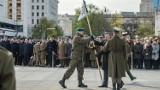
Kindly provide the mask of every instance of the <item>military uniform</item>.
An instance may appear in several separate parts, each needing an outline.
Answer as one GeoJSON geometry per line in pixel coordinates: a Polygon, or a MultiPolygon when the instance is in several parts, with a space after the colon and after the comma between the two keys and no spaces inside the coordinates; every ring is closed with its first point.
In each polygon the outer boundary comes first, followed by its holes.
{"type": "Polygon", "coordinates": [[[65,65],[65,58],[67,55],[67,45],[64,41],[60,41],[58,44],[58,57],[60,61],[61,65],[61,67],[64,67],[65,65]]]}
{"type": "MultiPolygon", "coordinates": [[[[95,53],[93,48],[95,47],[93,46],[94,42],[92,40],[89,45],[90,50],[90,54],[91,66],[92,68],[96,68],[97,66],[95,53]]],[[[97,47],[96,46],[96,48],[97,48],[97,47]]]]}
{"type": "Polygon", "coordinates": [[[40,44],[36,43],[38,44],[35,44],[33,49],[34,57],[35,62],[36,60],[36,64],[38,67],[40,60],[40,44]]]}
{"type": "Polygon", "coordinates": [[[12,53],[1,47],[0,48],[0,90],[16,90],[16,86],[15,73],[14,69],[13,58],[12,53]]]}
{"type": "Polygon", "coordinates": [[[46,48],[47,44],[44,42],[40,44],[40,58],[41,66],[45,66],[46,54],[46,48]]]}
{"type": "Polygon", "coordinates": [[[117,35],[119,32],[119,31],[115,29],[114,32],[115,35],[109,40],[108,41],[105,45],[103,51],[106,52],[110,51],[108,63],[108,73],[109,77],[112,77],[113,86],[113,90],[116,90],[116,83],[117,85],[117,90],[120,90],[121,80],[122,77],[125,77],[125,64],[127,55],[125,54],[127,54],[126,51],[126,45],[124,41],[117,35]]]}
{"type": "Polygon", "coordinates": [[[73,48],[72,55],[72,60],[71,61],[68,69],[64,75],[65,78],[67,79],[71,76],[77,66],[78,74],[78,80],[82,80],[83,79],[84,67],[82,59],[83,57],[84,49],[85,45],[91,41],[90,39],[86,39],[86,40],[81,37],[77,35],[73,38],[73,46],[72,50],[73,48]]]}
{"type": "Polygon", "coordinates": [[[85,45],[91,41],[90,37],[89,39],[84,39],[78,32],[76,36],[74,36],[73,40],[72,55],[71,57],[72,59],[69,65],[69,67],[67,71],[65,73],[62,80],[59,81],[59,83],[60,83],[62,87],[66,88],[65,84],[65,80],[68,79],[69,79],[69,78],[73,73],[76,67],[77,67],[78,75],[79,84],[78,87],[88,87],[82,83],[84,71],[84,67],[83,60],[82,60],[85,47],[85,45]]]}

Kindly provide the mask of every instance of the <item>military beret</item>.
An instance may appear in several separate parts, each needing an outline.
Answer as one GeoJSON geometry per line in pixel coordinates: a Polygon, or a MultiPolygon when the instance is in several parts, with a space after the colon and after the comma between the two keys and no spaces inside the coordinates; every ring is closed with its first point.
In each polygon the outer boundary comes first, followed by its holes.
{"type": "Polygon", "coordinates": [[[76,31],[84,31],[84,28],[77,28],[76,31]]]}

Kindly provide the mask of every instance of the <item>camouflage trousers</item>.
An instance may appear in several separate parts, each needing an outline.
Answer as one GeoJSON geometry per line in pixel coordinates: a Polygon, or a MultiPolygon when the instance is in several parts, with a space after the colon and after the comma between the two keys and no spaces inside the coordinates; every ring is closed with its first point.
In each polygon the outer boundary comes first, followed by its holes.
{"type": "Polygon", "coordinates": [[[65,79],[69,79],[69,78],[73,73],[76,67],[77,67],[78,75],[78,80],[82,80],[83,79],[84,69],[84,65],[82,60],[78,61],[80,60],[71,60],[69,66],[68,70],[65,72],[64,77],[65,79]]]}

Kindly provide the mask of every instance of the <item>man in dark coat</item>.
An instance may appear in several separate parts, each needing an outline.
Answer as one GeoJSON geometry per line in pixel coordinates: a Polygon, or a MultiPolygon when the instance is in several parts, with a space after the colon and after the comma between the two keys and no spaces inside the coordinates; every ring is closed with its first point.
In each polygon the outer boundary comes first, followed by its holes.
{"type": "Polygon", "coordinates": [[[11,51],[11,49],[10,40],[8,38],[7,40],[3,40],[2,42],[2,46],[8,50],[11,51]]]}
{"type": "Polygon", "coordinates": [[[54,67],[58,64],[56,59],[57,51],[58,42],[55,40],[54,41],[54,37],[52,36],[51,36],[49,41],[48,41],[46,50],[47,52],[47,56],[48,58],[46,62],[46,66],[48,66],[48,64],[51,68],[52,64],[53,63],[54,63],[54,67]],[[52,63],[52,56],[54,53],[54,60],[52,63]],[[55,54],[56,54],[56,55],[55,56],[55,54]]]}
{"type": "Polygon", "coordinates": [[[24,58],[23,51],[24,53],[24,39],[22,38],[19,42],[19,52],[18,61],[18,65],[20,65],[21,67],[22,63],[22,62],[24,58]]]}
{"type": "Polygon", "coordinates": [[[134,46],[133,50],[134,54],[133,52],[134,56],[134,63],[136,66],[136,68],[141,69],[143,68],[143,59],[142,55],[143,57],[142,51],[143,53],[143,45],[139,42],[141,41],[137,40],[135,45],[134,46]]]}
{"type": "Polygon", "coordinates": [[[33,49],[34,43],[30,38],[29,40],[29,49],[30,53],[29,51],[29,56],[30,58],[33,54],[33,49]]]}
{"type": "Polygon", "coordinates": [[[114,28],[113,33],[114,36],[109,40],[108,41],[104,46],[103,51],[106,52],[111,52],[109,53],[108,64],[108,74],[110,78],[111,76],[113,85],[113,90],[120,90],[121,82],[122,77],[125,77],[125,64],[127,56],[126,53],[127,55],[126,50],[126,45],[123,39],[122,39],[118,36],[119,32],[119,28],[114,28]],[[116,86],[117,84],[117,88],[116,86]]]}
{"type": "Polygon", "coordinates": [[[11,41],[11,51],[13,54],[13,55],[15,62],[14,62],[16,66],[18,63],[18,56],[19,52],[18,54],[19,50],[18,44],[14,38],[12,38],[11,41]]]}
{"type": "Polygon", "coordinates": [[[66,61],[66,66],[69,66],[71,53],[72,51],[72,40],[70,39],[68,40],[67,41],[67,57],[69,57],[66,61]]]}
{"type": "MultiPolygon", "coordinates": [[[[104,52],[106,53],[102,52],[99,52],[97,55],[97,57],[101,55],[102,55],[102,63],[103,77],[103,82],[101,86],[98,87],[108,87],[108,58],[109,52],[104,52]]],[[[105,32],[104,33],[105,39],[100,42],[96,41],[95,40],[95,45],[102,46],[104,46],[107,41],[110,37],[110,33],[107,29],[103,31],[105,32]]]]}
{"type": "Polygon", "coordinates": [[[0,37],[0,46],[2,46],[2,39],[0,37]]]}
{"type": "Polygon", "coordinates": [[[23,60],[23,64],[24,66],[28,65],[30,59],[29,54],[30,53],[29,48],[29,44],[28,39],[25,39],[25,42],[23,48],[24,48],[23,51],[24,59],[23,60]]]}

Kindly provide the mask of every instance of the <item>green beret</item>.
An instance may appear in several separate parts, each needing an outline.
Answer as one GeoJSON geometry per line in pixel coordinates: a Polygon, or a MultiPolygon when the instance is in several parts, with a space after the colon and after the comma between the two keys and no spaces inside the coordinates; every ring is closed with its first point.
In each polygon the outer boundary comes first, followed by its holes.
{"type": "Polygon", "coordinates": [[[77,28],[76,31],[84,31],[84,28],[77,28]]]}

